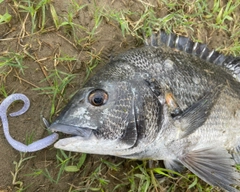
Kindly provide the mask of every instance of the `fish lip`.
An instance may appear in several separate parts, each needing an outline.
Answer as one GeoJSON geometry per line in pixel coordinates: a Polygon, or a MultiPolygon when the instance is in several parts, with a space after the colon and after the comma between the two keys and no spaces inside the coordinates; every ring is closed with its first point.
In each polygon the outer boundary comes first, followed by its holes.
{"type": "Polygon", "coordinates": [[[72,135],[73,136],[78,136],[86,138],[89,138],[90,137],[92,133],[92,129],[87,128],[83,127],[79,127],[71,125],[69,125],[62,123],[53,123],[53,125],[52,123],[48,129],[53,132],[59,132],[72,135]]]}

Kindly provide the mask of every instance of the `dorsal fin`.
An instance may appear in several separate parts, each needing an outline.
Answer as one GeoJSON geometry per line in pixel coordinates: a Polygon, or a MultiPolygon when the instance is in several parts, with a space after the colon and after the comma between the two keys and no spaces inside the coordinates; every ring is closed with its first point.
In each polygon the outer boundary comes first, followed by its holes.
{"type": "Polygon", "coordinates": [[[184,51],[185,52],[196,56],[206,61],[217,65],[223,68],[224,69],[233,76],[236,80],[240,82],[240,57],[235,57],[231,55],[227,56],[222,54],[217,51],[209,49],[206,44],[199,43],[197,42],[193,42],[190,38],[182,36],[179,36],[173,33],[167,34],[165,31],[161,30],[159,32],[155,33],[152,34],[149,38],[145,39],[145,44],[149,46],[154,46],[156,47],[165,45],[169,47],[174,48],[180,51],[184,51]]]}

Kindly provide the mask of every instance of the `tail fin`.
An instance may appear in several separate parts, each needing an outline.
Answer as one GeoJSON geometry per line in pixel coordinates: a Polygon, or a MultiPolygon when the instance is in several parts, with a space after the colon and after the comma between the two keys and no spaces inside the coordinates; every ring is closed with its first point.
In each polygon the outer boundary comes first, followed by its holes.
{"type": "Polygon", "coordinates": [[[161,30],[157,33],[153,33],[150,38],[149,38],[145,40],[145,44],[149,46],[162,46],[164,45],[169,47],[174,48],[180,51],[183,51],[196,56],[206,61],[220,66],[232,75],[236,80],[240,82],[240,57],[235,57],[231,55],[227,56],[224,55],[214,50],[212,50],[208,49],[207,45],[202,43],[194,42],[189,38],[183,36],[179,36],[173,33],[169,34],[161,30]]]}

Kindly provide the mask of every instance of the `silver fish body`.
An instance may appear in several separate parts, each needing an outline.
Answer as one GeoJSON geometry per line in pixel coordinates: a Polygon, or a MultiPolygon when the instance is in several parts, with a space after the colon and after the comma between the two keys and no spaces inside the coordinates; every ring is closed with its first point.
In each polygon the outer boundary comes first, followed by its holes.
{"type": "MultiPolygon", "coordinates": [[[[191,54],[164,46],[154,46],[154,42],[149,45],[128,51],[114,58],[84,85],[71,100],[54,123],[50,126],[51,130],[73,135],[73,137],[61,139],[55,144],[56,148],[70,151],[117,156],[125,158],[163,160],[167,168],[180,171],[183,165],[208,183],[222,188],[229,191],[238,191],[232,186],[236,185],[240,186],[240,175],[234,166],[240,163],[240,84],[238,80],[238,70],[231,70],[233,65],[238,69],[232,58],[226,62],[222,61],[222,66],[209,62],[212,58],[208,50],[208,56],[201,59],[199,54],[191,54]]],[[[205,56],[202,50],[201,55],[205,56]]]]}

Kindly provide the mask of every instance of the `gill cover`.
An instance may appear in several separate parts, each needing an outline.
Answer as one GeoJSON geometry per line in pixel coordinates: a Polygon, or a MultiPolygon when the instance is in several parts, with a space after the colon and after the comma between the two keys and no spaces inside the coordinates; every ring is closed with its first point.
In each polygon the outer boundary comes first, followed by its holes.
{"type": "MultiPolygon", "coordinates": [[[[55,147],[65,150],[80,152],[99,154],[105,154],[119,156],[125,155],[129,150],[138,146],[139,140],[143,139],[150,142],[154,140],[161,126],[161,121],[162,117],[161,111],[162,107],[156,95],[152,91],[148,84],[144,81],[135,81],[134,79],[130,81],[110,82],[101,82],[101,84],[95,87],[87,87],[80,90],[71,100],[56,120],[49,128],[53,131],[61,132],[74,135],[76,137],[73,137],[62,139],[55,144],[55,147]],[[103,90],[108,96],[101,98],[96,97],[94,102],[94,90],[103,90]],[[100,105],[95,105],[95,102],[104,102],[100,105]]],[[[99,94],[101,97],[102,93],[99,94]]]]}

